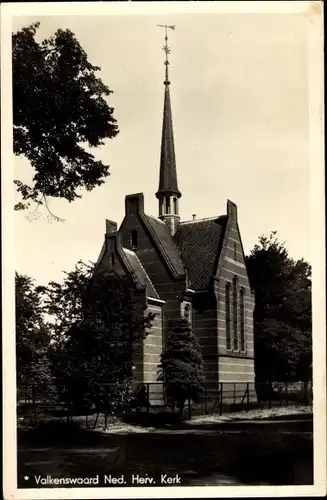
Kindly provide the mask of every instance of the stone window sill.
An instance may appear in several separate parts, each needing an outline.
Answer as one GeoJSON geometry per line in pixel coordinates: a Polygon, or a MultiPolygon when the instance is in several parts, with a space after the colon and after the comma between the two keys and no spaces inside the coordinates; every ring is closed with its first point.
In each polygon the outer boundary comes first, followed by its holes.
{"type": "Polygon", "coordinates": [[[246,350],[240,350],[226,349],[227,354],[233,356],[233,355],[242,356],[246,356],[247,352],[246,350]]]}

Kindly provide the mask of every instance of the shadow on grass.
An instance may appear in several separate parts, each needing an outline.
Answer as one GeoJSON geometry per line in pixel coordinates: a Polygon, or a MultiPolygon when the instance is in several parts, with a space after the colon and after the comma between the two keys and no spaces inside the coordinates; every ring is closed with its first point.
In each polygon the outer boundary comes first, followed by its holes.
{"type": "MultiPolygon", "coordinates": [[[[260,424],[227,422],[219,425],[215,433],[200,432],[193,435],[179,433],[159,432],[114,434],[83,429],[78,424],[48,423],[33,431],[18,431],[18,468],[19,488],[35,487],[34,475],[61,477],[81,477],[100,476],[99,486],[104,486],[102,479],[105,474],[125,475],[127,485],[131,485],[131,477],[138,474],[158,478],[163,474],[180,474],[183,485],[256,484],[280,485],[285,484],[313,484],[313,449],[311,432],[298,432],[298,424],[282,422],[265,425],[260,424]],[[24,476],[30,476],[29,481],[24,480],[24,476]]],[[[190,424],[182,423],[179,428],[182,429],[190,424]]],[[[303,419],[303,424],[311,423],[303,419]]]]}
{"type": "Polygon", "coordinates": [[[160,412],[158,413],[133,413],[124,417],[124,422],[137,426],[145,428],[166,429],[180,430],[213,431],[217,430],[220,431],[236,429],[242,431],[251,430],[255,427],[259,428],[263,425],[269,425],[270,428],[276,430],[280,428],[284,430],[288,428],[296,432],[313,432],[313,417],[312,413],[305,414],[301,413],[297,414],[279,416],[279,415],[261,418],[254,418],[250,420],[243,420],[239,417],[229,420],[220,420],[213,418],[205,418],[202,422],[189,420],[182,420],[181,415],[177,413],[167,412],[160,412]]]}

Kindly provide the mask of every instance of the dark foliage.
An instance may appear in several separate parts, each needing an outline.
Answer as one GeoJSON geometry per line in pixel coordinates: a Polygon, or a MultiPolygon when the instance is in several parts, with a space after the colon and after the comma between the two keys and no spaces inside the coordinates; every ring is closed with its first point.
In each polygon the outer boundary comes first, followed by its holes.
{"type": "Polygon", "coordinates": [[[87,55],[71,31],[59,29],[53,36],[38,43],[35,38],[39,22],[20,30],[12,36],[13,86],[13,127],[14,154],[26,156],[34,170],[33,185],[29,186],[16,179],[15,183],[23,201],[16,205],[15,209],[25,209],[32,201],[43,203],[47,197],[59,197],[71,201],[80,196],[78,189],[90,190],[102,184],[109,173],[109,167],[96,159],[92,153],[83,148],[84,143],[90,149],[104,144],[104,139],[116,137],[118,130],[116,122],[113,116],[113,108],[109,106],[105,98],[113,92],[95,75],[100,68],[92,65],[88,60],[87,55]]]}
{"type": "Polygon", "coordinates": [[[48,352],[50,341],[50,330],[49,325],[45,322],[43,314],[42,295],[41,289],[35,286],[32,279],[16,272],[15,279],[15,292],[16,298],[15,302],[16,316],[16,358],[17,380],[17,400],[24,399],[25,397],[32,398],[36,397],[49,400],[55,397],[55,389],[51,369],[51,362],[49,358],[48,352]],[[37,388],[37,393],[31,390],[32,387],[37,388]]]}
{"type": "Polygon", "coordinates": [[[52,356],[55,377],[60,391],[68,404],[82,409],[93,407],[99,411],[103,409],[116,414],[122,412],[132,397],[131,379],[135,348],[144,338],[150,329],[153,315],[144,315],[144,308],[139,308],[137,298],[131,284],[129,277],[122,277],[112,272],[96,270],[94,266],[79,262],[71,273],[66,273],[66,277],[62,284],[52,282],[46,290],[48,298],[47,305],[49,314],[53,314],[56,319],[54,327],[55,341],[52,346],[52,356]]]}
{"type": "Polygon", "coordinates": [[[189,322],[185,319],[173,321],[171,333],[168,338],[167,343],[161,357],[161,363],[159,366],[159,379],[164,382],[167,397],[171,402],[173,407],[176,406],[182,411],[184,407],[185,401],[189,398],[196,401],[204,390],[203,384],[204,380],[203,371],[203,363],[202,354],[199,342],[193,334],[189,322]]]}
{"type": "Polygon", "coordinates": [[[311,313],[311,269],[309,264],[303,260],[295,260],[290,257],[284,245],[277,240],[276,233],[272,232],[269,238],[261,236],[258,243],[247,258],[247,267],[252,288],[255,293],[256,304],[254,314],[254,333],[257,381],[282,381],[301,380],[307,383],[311,378],[312,348],[311,313]]]}

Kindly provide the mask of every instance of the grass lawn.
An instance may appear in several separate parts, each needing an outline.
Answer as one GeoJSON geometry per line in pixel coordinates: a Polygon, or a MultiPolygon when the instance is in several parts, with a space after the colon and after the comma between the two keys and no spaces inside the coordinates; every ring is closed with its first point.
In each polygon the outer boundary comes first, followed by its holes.
{"type": "Polygon", "coordinates": [[[102,478],[104,474],[124,475],[128,485],[133,475],[139,474],[159,478],[161,474],[179,474],[183,485],[235,485],[250,484],[254,485],[313,484],[313,470],[312,418],[309,408],[293,409],[253,410],[251,419],[248,412],[229,415],[198,417],[182,424],[158,425],[150,421],[144,425],[112,421],[104,433],[102,420],[96,430],[81,429],[74,425],[63,424],[37,431],[18,430],[18,472],[19,488],[36,487],[34,475],[58,477],[87,477],[99,475],[100,481],[99,486],[103,486],[102,478]]]}

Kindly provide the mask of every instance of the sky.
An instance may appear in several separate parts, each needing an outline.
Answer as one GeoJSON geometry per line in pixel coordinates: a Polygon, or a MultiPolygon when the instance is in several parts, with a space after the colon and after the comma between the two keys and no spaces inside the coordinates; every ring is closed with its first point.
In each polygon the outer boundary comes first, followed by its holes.
{"type": "MultiPolygon", "coordinates": [[[[98,75],[114,93],[108,99],[121,132],[94,153],[109,166],[111,174],[102,186],[81,194],[82,198],[73,202],[50,199],[49,205],[52,212],[65,222],[49,222],[46,211],[42,209],[34,219],[25,212],[14,212],[16,270],[43,284],[64,278],[63,271],[71,271],[78,259],[96,261],[102,247],[106,218],[120,223],[124,216],[124,196],[143,191],[145,198],[145,212],[158,216],[156,193],[159,180],[160,145],[164,94],[163,31],[157,24],[174,24],[177,30],[169,32],[171,96],[179,190],[183,193],[180,202],[181,220],[190,220],[195,213],[198,218],[217,216],[226,213],[226,203],[229,198],[237,204],[240,229],[245,253],[249,253],[261,235],[276,229],[278,238],[284,242],[292,257],[310,260],[310,193],[308,48],[307,19],[300,14],[178,14],[174,15],[120,16],[38,16],[13,18],[13,31],[39,20],[38,40],[52,35],[58,28],[69,29],[74,33],[87,54],[90,62],[102,68],[98,75]]],[[[24,157],[15,157],[15,178],[29,183],[33,173],[24,157]]]]}

